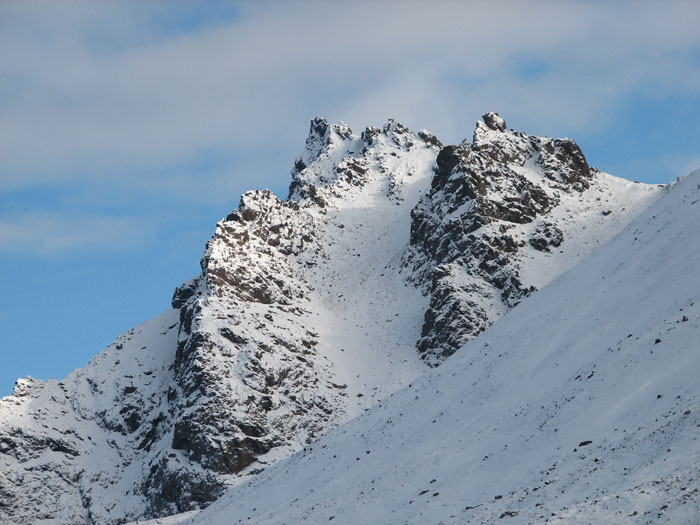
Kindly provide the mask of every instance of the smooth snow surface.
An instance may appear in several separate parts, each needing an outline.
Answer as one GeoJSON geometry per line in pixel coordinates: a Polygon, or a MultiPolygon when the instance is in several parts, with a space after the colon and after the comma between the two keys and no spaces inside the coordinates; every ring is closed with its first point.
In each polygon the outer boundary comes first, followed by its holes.
{"type": "Polygon", "coordinates": [[[429,523],[575,523],[696,523],[700,512],[700,385],[699,381],[700,262],[700,170],[673,186],[666,195],[629,225],[623,233],[525,301],[437,369],[432,370],[350,422],[327,433],[309,447],[238,486],[186,523],[429,523]]]}
{"type": "Polygon", "coordinates": [[[323,215],[322,220],[327,225],[323,233],[326,256],[313,271],[313,282],[318,283],[315,307],[317,317],[309,321],[319,332],[319,352],[332,362],[337,382],[347,386],[347,417],[354,417],[367,407],[397,390],[424,372],[425,368],[415,348],[428,302],[419,289],[407,283],[400,271],[402,258],[408,247],[411,210],[429,186],[435,157],[434,150],[424,147],[408,152],[394,160],[393,156],[384,160],[385,169],[392,174],[393,179],[379,175],[365,186],[337,201],[323,215]],[[391,181],[400,188],[400,198],[389,199],[391,181]]]}
{"type": "Polygon", "coordinates": [[[175,525],[195,516],[200,512],[198,511],[191,511],[187,512],[162,518],[157,518],[152,520],[142,521],[141,520],[132,522],[126,525],[175,525]]]}

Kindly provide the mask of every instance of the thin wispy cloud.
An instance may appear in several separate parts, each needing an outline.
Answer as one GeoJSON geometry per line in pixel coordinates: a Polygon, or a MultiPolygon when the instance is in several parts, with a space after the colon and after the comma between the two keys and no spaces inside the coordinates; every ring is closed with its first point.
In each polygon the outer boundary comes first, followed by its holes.
{"type": "Polygon", "coordinates": [[[474,121],[486,110],[497,109],[515,126],[537,133],[576,136],[602,132],[614,125],[626,100],[641,93],[700,100],[700,5],[696,3],[511,2],[487,3],[382,2],[378,3],[265,2],[255,5],[219,2],[194,8],[185,3],[70,3],[29,2],[4,5],[0,47],[13,50],[0,56],[0,174],[5,192],[50,186],[66,192],[82,182],[107,195],[129,191],[142,197],[169,192],[204,205],[220,205],[223,190],[285,184],[292,159],[302,146],[309,118],[319,113],[358,128],[394,117],[414,128],[429,128],[449,143],[469,135],[474,121]],[[201,165],[199,158],[219,159],[217,165],[201,165]]]}
{"type": "MultiPolygon", "coordinates": [[[[94,41],[101,28],[113,23],[94,9],[81,17],[83,2],[74,6],[78,31],[52,18],[53,10],[43,11],[44,4],[26,4],[25,25],[5,33],[3,48],[14,50],[3,60],[2,71],[11,87],[3,89],[3,164],[26,177],[66,177],[45,165],[119,164],[124,158],[140,160],[148,165],[194,155],[204,148],[253,147],[272,140],[299,140],[298,131],[306,126],[306,117],[315,110],[361,125],[394,116],[453,134],[467,132],[472,117],[491,105],[524,119],[577,130],[605,117],[617,99],[642,82],[673,92],[700,90],[698,64],[686,51],[700,43],[696,23],[700,8],[692,4],[619,4],[612,6],[600,3],[504,3],[496,10],[486,4],[400,4],[388,2],[377,5],[277,4],[245,12],[229,24],[179,33],[106,54],[94,41]],[[548,66],[544,73],[531,78],[517,66],[532,56],[548,66]]],[[[133,4],[122,10],[112,4],[109,11],[127,35],[139,32],[144,21],[127,19],[133,4]]]]}
{"type": "Polygon", "coordinates": [[[113,252],[129,249],[144,243],[154,232],[156,228],[149,218],[121,217],[110,217],[102,215],[93,215],[40,212],[36,212],[0,219],[0,254],[10,252],[19,252],[43,256],[51,256],[68,251],[79,256],[86,250],[95,250],[113,252]]]}

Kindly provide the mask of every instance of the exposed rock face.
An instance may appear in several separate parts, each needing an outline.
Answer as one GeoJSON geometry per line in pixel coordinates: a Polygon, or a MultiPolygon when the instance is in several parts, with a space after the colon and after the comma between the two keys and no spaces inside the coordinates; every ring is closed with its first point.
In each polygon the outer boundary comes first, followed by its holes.
{"type": "Polygon", "coordinates": [[[531,255],[521,249],[528,245],[540,251],[548,252],[565,242],[562,230],[545,217],[564,200],[578,197],[590,187],[596,171],[590,167],[577,145],[571,140],[541,138],[507,130],[505,121],[494,112],[484,115],[484,123],[477,124],[472,143],[444,147],[438,155],[430,191],[412,212],[411,237],[412,251],[407,259],[408,264],[429,287],[431,298],[418,348],[428,363],[435,365],[487,328],[494,320],[493,302],[503,303],[495,312],[512,307],[536,289],[531,283],[523,282],[522,270],[523,258],[531,255]]]}
{"type": "MultiPolygon", "coordinates": [[[[314,246],[316,227],[314,219],[292,202],[282,202],[268,191],[246,193],[242,198],[239,208],[218,224],[215,236],[208,242],[196,291],[181,305],[178,344],[174,366],[175,387],[170,395],[175,400],[171,410],[176,415],[171,448],[185,451],[189,459],[218,474],[237,474],[274,447],[285,445],[289,441],[309,441],[326,426],[335,409],[342,409],[336,394],[325,386],[326,369],[317,361],[315,333],[307,331],[288,332],[286,324],[303,323],[304,304],[311,289],[289,259],[313,259],[319,249],[314,246]]],[[[185,291],[177,291],[173,306],[180,304],[185,291]]]]}
{"type": "Polygon", "coordinates": [[[0,521],[14,524],[53,518],[61,523],[119,523],[197,509],[216,499],[226,487],[312,442],[320,433],[362,412],[449,356],[527,296],[621,229],[659,194],[658,189],[620,180],[592,169],[573,140],[540,138],[508,130],[502,118],[491,112],[478,124],[472,141],[444,147],[434,135],[424,130],[417,134],[393,120],[355,135],[347,125],[313,119],[303,154],[294,162],[288,199],[282,201],[267,190],[244,193],[238,208],[218,223],[201,260],[202,273],[174,290],[171,310],[121,336],[116,342],[63,381],[18,380],[14,394],[0,401],[0,521]]]}

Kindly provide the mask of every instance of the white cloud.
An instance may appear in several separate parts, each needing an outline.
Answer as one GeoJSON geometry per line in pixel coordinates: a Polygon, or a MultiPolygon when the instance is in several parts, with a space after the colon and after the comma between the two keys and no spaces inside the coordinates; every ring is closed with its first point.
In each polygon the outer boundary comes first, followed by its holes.
{"type": "Polygon", "coordinates": [[[38,255],[53,255],[68,251],[97,250],[111,252],[131,249],[147,241],[155,233],[155,225],[149,220],[130,217],[112,217],[96,215],[87,215],[61,214],[45,212],[31,212],[14,217],[0,220],[0,253],[8,252],[38,255]]]}
{"type": "MultiPolygon", "coordinates": [[[[115,166],[128,161],[152,165],[181,160],[205,148],[258,148],[270,141],[302,143],[308,117],[318,112],[359,125],[381,122],[391,115],[410,124],[424,123],[454,140],[469,132],[476,117],[491,107],[534,124],[575,131],[606,118],[617,100],[640,83],[651,83],[659,89],[699,91],[697,66],[685,52],[700,43],[696,22],[700,17],[699,4],[543,2],[483,3],[367,3],[362,6],[308,2],[271,4],[245,11],[238,22],[151,41],[112,54],[95,51],[94,35],[109,28],[109,19],[97,9],[83,13],[84,2],[59,9],[33,3],[16,8],[25,24],[4,32],[0,46],[14,51],[3,55],[1,74],[19,86],[0,109],[3,175],[9,183],[20,185],[78,174],[77,166],[115,166]],[[516,74],[518,61],[533,56],[550,65],[548,70],[533,79],[523,79],[516,74]],[[450,80],[457,72],[474,80],[461,86],[450,80]]],[[[108,14],[138,43],[144,21],[128,22],[134,5],[109,4],[108,14]]]]}
{"type": "MultiPolygon", "coordinates": [[[[159,206],[165,194],[182,205],[194,201],[222,206],[222,196],[235,205],[236,193],[250,187],[285,186],[293,157],[301,149],[310,118],[318,113],[358,128],[396,118],[414,128],[429,128],[445,141],[454,142],[471,133],[474,121],[486,110],[499,110],[512,126],[536,133],[573,136],[604,129],[619,116],[619,108],[630,93],[643,89],[659,95],[700,95],[700,3],[656,3],[648,2],[390,2],[293,2],[240,4],[238,18],[225,23],[216,17],[192,29],[172,29],[170,3],[103,2],[98,4],[38,2],[0,4],[0,48],[12,51],[0,55],[0,193],[40,187],[84,187],[68,197],[88,211],[101,201],[137,194],[159,206]],[[219,165],[202,167],[192,160],[209,155],[225,153],[219,165]]],[[[40,238],[35,251],[51,252],[61,246],[99,246],[98,224],[105,228],[109,237],[129,239],[130,225],[110,218],[90,223],[53,208],[56,239],[40,238]]],[[[43,222],[29,216],[2,227],[3,246],[28,246],[22,226],[43,222]]],[[[144,216],[144,208],[123,211],[144,216]]]]}

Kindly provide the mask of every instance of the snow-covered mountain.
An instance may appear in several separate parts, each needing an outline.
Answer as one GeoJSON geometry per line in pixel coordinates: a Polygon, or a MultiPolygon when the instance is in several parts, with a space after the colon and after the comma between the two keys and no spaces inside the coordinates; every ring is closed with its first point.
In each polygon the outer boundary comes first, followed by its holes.
{"type": "Polygon", "coordinates": [[[700,169],[672,187],[668,193],[610,242],[506,315],[437,370],[431,370],[352,421],[325,434],[312,445],[229,492],[210,507],[183,523],[422,523],[653,523],[696,524],[700,515],[700,346],[697,339],[700,332],[700,236],[700,169]]]}
{"type": "MultiPolygon", "coordinates": [[[[267,190],[245,193],[238,208],[219,222],[201,260],[202,274],[176,289],[170,311],[126,333],[85,366],[61,381],[18,380],[13,395],[0,400],[0,520],[4,522],[117,523],[202,508],[252,475],[271,484],[269,465],[315,442],[322,433],[396,398],[419,378],[440,377],[431,368],[470,389],[474,344],[462,347],[526,297],[568,269],[623,230],[627,224],[666,193],[667,188],[629,182],[593,169],[572,140],[540,138],[509,130],[501,117],[489,112],[477,126],[472,140],[445,147],[429,131],[413,132],[395,121],[354,134],[347,126],[313,119],[303,154],[294,162],[289,197],[282,201],[267,190]]],[[[495,350],[484,353],[483,366],[495,375],[500,359],[495,350]]],[[[442,396],[425,392],[421,398],[437,407],[442,396]]],[[[487,398],[475,397],[469,406],[488,407],[487,398]]],[[[553,308],[565,309],[567,299],[563,295],[553,308]]]]}

